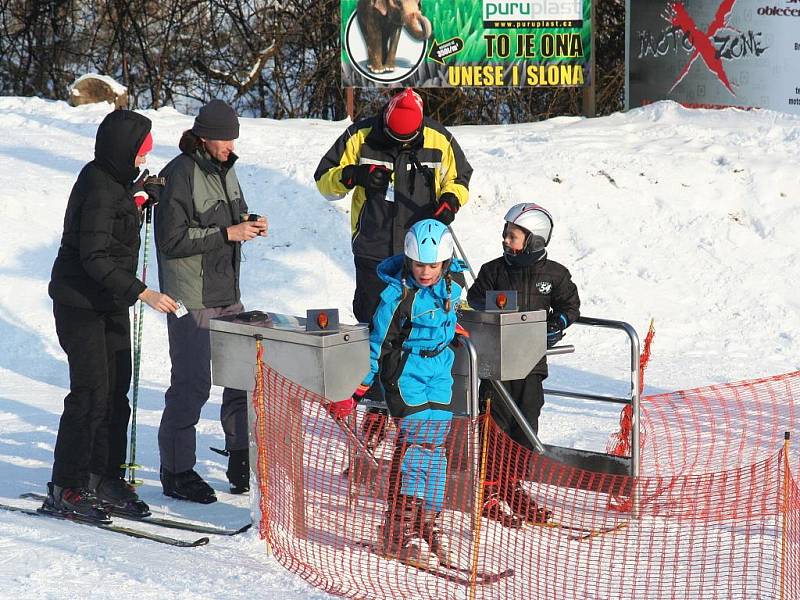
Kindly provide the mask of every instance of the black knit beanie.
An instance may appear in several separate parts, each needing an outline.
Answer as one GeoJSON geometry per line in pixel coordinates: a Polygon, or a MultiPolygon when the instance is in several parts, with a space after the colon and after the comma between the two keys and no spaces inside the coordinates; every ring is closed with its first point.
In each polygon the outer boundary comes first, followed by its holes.
{"type": "Polygon", "coordinates": [[[235,110],[222,100],[215,99],[202,107],[196,117],[191,131],[198,137],[211,140],[233,140],[239,138],[239,122],[235,110]]]}

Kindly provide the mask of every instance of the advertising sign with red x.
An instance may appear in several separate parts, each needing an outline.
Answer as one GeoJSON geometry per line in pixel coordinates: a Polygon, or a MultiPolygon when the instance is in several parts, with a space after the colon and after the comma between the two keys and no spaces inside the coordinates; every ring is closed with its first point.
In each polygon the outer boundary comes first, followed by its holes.
{"type": "Polygon", "coordinates": [[[688,106],[766,108],[800,115],[800,0],[628,0],[627,66],[626,104],[630,109],[660,100],[673,100],[688,106]]]}

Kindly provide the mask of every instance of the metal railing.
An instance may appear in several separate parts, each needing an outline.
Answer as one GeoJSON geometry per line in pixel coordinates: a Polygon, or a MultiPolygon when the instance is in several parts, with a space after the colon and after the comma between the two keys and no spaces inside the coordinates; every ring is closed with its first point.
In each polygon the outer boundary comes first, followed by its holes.
{"type": "MultiPolygon", "coordinates": [[[[641,386],[639,366],[641,349],[638,334],[632,326],[626,322],[588,317],[580,317],[574,324],[624,331],[630,340],[630,392],[628,396],[622,397],[611,396],[556,389],[545,388],[544,392],[549,395],[594,401],[628,404],[632,405],[632,414],[631,473],[632,477],[638,477],[640,472],[640,448],[639,443],[641,386]]],[[[550,352],[556,348],[548,350],[547,354],[559,354],[564,352],[550,352]]]]}

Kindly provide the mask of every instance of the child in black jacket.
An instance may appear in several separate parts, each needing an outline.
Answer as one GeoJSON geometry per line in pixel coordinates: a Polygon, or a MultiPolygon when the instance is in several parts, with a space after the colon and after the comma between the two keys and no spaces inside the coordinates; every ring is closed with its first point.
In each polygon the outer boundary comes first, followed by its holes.
{"type": "MultiPolygon", "coordinates": [[[[506,214],[503,235],[503,255],[483,265],[476,280],[468,291],[468,304],[476,310],[484,310],[486,292],[493,290],[516,290],[520,311],[543,310],[548,311],[547,328],[547,346],[551,347],[563,337],[563,331],[579,317],[580,300],[577,289],[567,268],[547,258],[546,247],[551,238],[553,219],[549,212],[535,203],[521,203],[512,207],[506,214]]],[[[550,512],[537,506],[532,497],[520,484],[527,472],[527,465],[515,465],[509,474],[504,472],[498,453],[489,447],[486,480],[488,484],[484,514],[512,526],[522,520],[536,522],[547,521],[550,512]],[[508,514],[509,507],[514,514],[508,514]]],[[[534,431],[538,433],[538,420],[544,401],[542,381],[548,376],[546,357],[542,357],[525,379],[502,382],[534,431]]],[[[483,381],[480,390],[481,398],[492,397],[491,410],[493,420],[513,440],[522,446],[532,450],[530,443],[502,402],[497,400],[493,389],[488,381],[483,381]]]]}

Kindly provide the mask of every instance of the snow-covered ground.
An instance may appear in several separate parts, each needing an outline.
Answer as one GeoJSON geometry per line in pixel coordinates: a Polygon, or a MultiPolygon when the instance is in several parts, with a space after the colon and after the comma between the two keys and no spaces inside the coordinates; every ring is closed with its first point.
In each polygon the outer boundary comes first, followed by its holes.
{"type": "MultiPolygon", "coordinates": [[[[648,394],[799,370],[800,366],[800,303],[795,286],[800,278],[800,256],[795,236],[800,227],[800,118],[767,111],[690,111],[668,102],[599,119],[559,118],[536,124],[453,128],[474,170],[470,203],[459,213],[454,228],[474,268],[499,254],[503,213],[513,203],[533,200],[552,210],[556,223],[549,255],[569,268],[581,292],[583,315],[630,322],[643,336],[652,317],[657,331],[646,379],[648,394]]],[[[108,109],[104,106],[68,107],[65,103],[23,98],[0,98],[0,359],[0,502],[15,502],[21,492],[43,489],[49,478],[58,419],[68,383],[67,364],[55,336],[47,283],[60,238],[64,206],[78,170],[92,157],[95,129],[108,109]]],[[[232,538],[214,538],[206,548],[176,549],[59,522],[0,512],[0,598],[285,598],[326,598],[275,563],[254,531],[232,538]]],[[[347,123],[243,119],[237,168],[251,210],[269,216],[270,236],[245,244],[242,293],[247,308],[302,315],[308,307],[338,307],[344,321],[353,321],[350,305],[354,278],[349,243],[349,202],[327,203],[317,192],[312,177],[319,159],[347,123]]],[[[139,409],[138,462],[143,465],[141,495],[155,511],[230,527],[249,520],[249,500],[226,494],[225,463],[207,447],[222,444],[218,415],[220,396],[216,388],[199,424],[199,470],[219,492],[220,502],[210,506],[189,505],[163,497],[158,480],[157,428],[170,371],[164,320],[149,310],[145,318],[144,356],[139,409]]],[[[576,345],[575,354],[552,359],[549,385],[623,394],[627,391],[628,353],[625,335],[572,328],[564,342],[576,345]]],[[[618,408],[549,398],[540,427],[545,442],[600,450],[617,422],[618,408]]],[[[155,150],[147,165],[155,172],[175,155],[180,134],[193,120],[171,109],[144,112],[154,123],[155,150]]],[[[147,280],[157,280],[152,260],[147,280]]]]}

